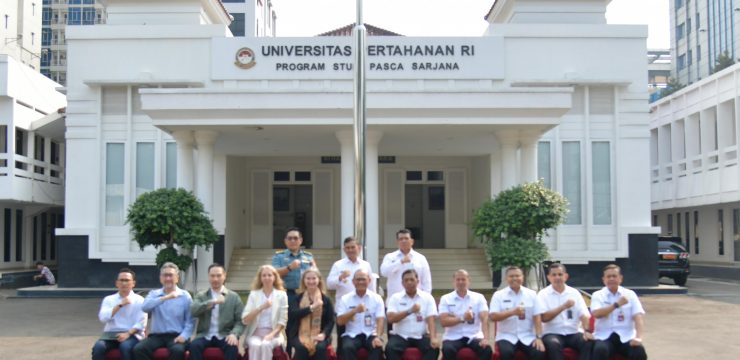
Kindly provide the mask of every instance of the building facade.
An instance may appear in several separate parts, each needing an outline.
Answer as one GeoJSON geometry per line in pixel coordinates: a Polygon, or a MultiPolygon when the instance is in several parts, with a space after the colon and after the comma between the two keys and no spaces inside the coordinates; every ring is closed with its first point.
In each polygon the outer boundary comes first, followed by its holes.
{"type": "Polygon", "coordinates": [[[733,265],[740,261],[740,175],[737,164],[738,124],[738,87],[737,78],[740,73],[740,66],[735,65],[702,80],[652,104],[650,119],[651,138],[652,224],[661,227],[662,235],[680,237],[694,260],[701,263],[733,265]]]}
{"type": "Polygon", "coordinates": [[[0,50],[0,54],[6,54],[38,71],[40,63],[41,51],[41,5],[38,0],[14,0],[0,2],[0,50]]]}
{"type": "Polygon", "coordinates": [[[56,249],[55,228],[64,227],[64,191],[65,173],[64,124],[59,110],[64,108],[66,103],[64,95],[54,90],[59,86],[30,67],[6,55],[0,55],[0,241],[0,270],[31,268],[35,261],[55,262],[56,249]]]}
{"type": "Polygon", "coordinates": [[[676,0],[670,0],[671,51],[674,61],[673,76],[682,84],[692,84],[712,74],[716,59],[725,52],[732,59],[737,59],[739,55],[736,45],[740,29],[737,24],[740,8],[740,4],[733,0],[710,0],[706,1],[676,0]]]}
{"type": "Polygon", "coordinates": [[[229,28],[234,36],[261,37],[276,37],[276,31],[277,15],[271,0],[222,0],[222,2],[232,18],[229,28]]]}
{"type": "Polygon", "coordinates": [[[104,8],[98,0],[43,0],[43,6],[41,34],[41,51],[40,68],[41,73],[65,87],[67,75],[67,59],[66,30],[68,26],[88,26],[103,23],[105,19],[104,8]]]}
{"type": "MultiPolygon", "coordinates": [[[[107,0],[107,24],[87,28],[67,27],[69,58],[67,132],[68,176],[76,178],[66,186],[65,227],[56,231],[70,261],[60,261],[60,286],[98,286],[120,265],[152,266],[155,250],[139,251],[124,222],[126,209],[141,192],[172,185],[192,190],[203,202],[223,240],[213,251],[197,251],[199,264],[221,259],[228,263],[234,249],[281,249],[284,227],[294,225],[304,228],[304,245],[316,249],[335,249],[339,257],[342,237],[353,233],[352,40],[348,37],[276,38],[231,36],[228,13],[220,1],[211,0],[107,0]],[[164,13],[153,10],[165,6],[172,11],[164,13]]],[[[563,261],[582,283],[598,284],[601,267],[607,262],[621,262],[637,282],[657,284],[655,229],[650,226],[648,151],[645,26],[607,25],[604,16],[608,1],[498,0],[487,16],[490,26],[484,36],[458,38],[368,37],[368,100],[366,257],[376,270],[381,249],[396,247],[395,232],[402,227],[414,228],[419,248],[463,249],[480,246],[469,229],[473,210],[503,189],[540,178],[571,201],[567,223],[551,233],[547,241],[553,259],[563,261]]]]}

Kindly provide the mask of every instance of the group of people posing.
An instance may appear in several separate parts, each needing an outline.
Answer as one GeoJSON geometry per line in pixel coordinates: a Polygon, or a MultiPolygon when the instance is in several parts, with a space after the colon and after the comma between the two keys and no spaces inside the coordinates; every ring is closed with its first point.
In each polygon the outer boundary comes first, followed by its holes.
{"type": "Polygon", "coordinates": [[[494,341],[503,360],[513,359],[517,350],[525,351],[529,359],[563,359],[562,349],[568,346],[579,351],[580,359],[606,360],[616,353],[632,359],[647,359],[642,339],[644,309],[635,293],[621,286],[623,278],[618,265],[605,266],[602,279],[606,286],[592,295],[590,312],[578,290],[566,285],[568,275],[564,264],[551,264],[547,275],[550,285],[538,293],[523,286],[523,269],[511,266],[504,271],[508,287],[495,292],[489,304],[482,294],[469,290],[470,276],[464,269],[454,271],[453,278],[455,290],[442,296],[438,305],[431,294],[432,286],[429,264],[423,255],[414,251],[411,231],[403,229],[396,234],[398,250],[384,256],[380,271],[387,279],[387,297],[385,301],[376,291],[376,282],[370,264],[360,258],[361,246],[352,236],[343,241],[346,257],[334,263],[326,280],[322,277],[311,254],[302,250],[302,236],[299,229],[288,229],[284,239],[287,249],[274,254],[272,264],[259,267],[245,305],[237,293],[225,288],[226,272],[221,264],[212,264],[208,270],[210,288],[192,296],[177,286],[179,270],[173,263],[165,263],[160,270],[161,289],[153,290],[144,298],[134,293],[135,275],[131,269],[120,269],[116,283],[119,292],[103,299],[98,318],[106,325],[103,334],[93,347],[93,359],[103,359],[107,349],[118,348],[123,359],[150,359],[157,348],[168,347],[171,359],[184,359],[186,349],[190,351],[190,359],[201,360],[206,347],[220,347],[228,359],[238,359],[240,340],[251,360],[272,360],[274,350],[284,348],[297,359],[326,359],[336,324],[337,348],[345,360],[357,360],[359,349],[365,349],[370,360],[400,360],[407,347],[419,348],[425,360],[438,359],[440,350],[444,359],[454,360],[461,349],[468,348],[476,353],[479,360],[492,358],[491,328],[495,329],[494,341]],[[327,294],[327,287],[336,291],[336,305],[327,294]],[[437,333],[437,319],[444,330],[440,339],[437,333]],[[152,323],[145,337],[148,313],[152,323]]]}

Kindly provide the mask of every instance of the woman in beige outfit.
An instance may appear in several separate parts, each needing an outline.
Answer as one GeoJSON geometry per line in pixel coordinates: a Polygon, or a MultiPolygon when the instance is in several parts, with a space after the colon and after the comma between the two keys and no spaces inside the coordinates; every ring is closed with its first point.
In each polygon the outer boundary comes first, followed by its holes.
{"type": "Polygon", "coordinates": [[[259,269],[252,284],[252,288],[242,314],[242,321],[245,326],[244,346],[246,346],[250,360],[272,360],[273,348],[282,347],[285,343],[285,329],[288,319],[288,304],[287,295],[284,289],[282,280],[274,267],[270,265],[263,265],[259,269]]]}

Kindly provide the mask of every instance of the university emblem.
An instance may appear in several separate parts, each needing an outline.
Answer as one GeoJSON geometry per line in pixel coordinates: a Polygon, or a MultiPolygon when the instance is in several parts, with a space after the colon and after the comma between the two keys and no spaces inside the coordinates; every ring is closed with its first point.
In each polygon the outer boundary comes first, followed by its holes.
{"type": "Polygon", "coordinates": [[[236,53],[235,58],[235,65],[240,68],[245,69],[249,69],[256,65],[255,57],[255,53],[250,48],[244,47],[239,49],[236,53]]]}

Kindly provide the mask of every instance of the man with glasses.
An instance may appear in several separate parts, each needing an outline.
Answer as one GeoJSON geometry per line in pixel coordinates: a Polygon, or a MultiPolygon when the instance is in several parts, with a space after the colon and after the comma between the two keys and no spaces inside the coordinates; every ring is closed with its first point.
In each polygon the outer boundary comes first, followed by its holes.
{"type": "Polygon", "coordinates": [[[122,360],[133,360],[133,348],[143,338],[147,320],[146,314],[141,309],[145,298],[133,292],[135,285],[135,274],[130,268],[121,268],[119,272],[115,285],[119,292],[108,296],[103,299],[98,315],[101,322],[105,324],[103,334],[92,348],[92,360],[104,360],[107,350],[118,348],[120,352],[122,360]]]}
{"type": "Polygon", "coordinates": [[[166,347],[170,353],[169,360],[185,359],[186,346],[194,327],[194,321],[191,315],[191,309],[192,299],[190,294],[177,286],[179,279],[179,268],[173,263],[167,262],[160,268],[160,278],[163,288],[150,291],[143,303],[142,310],[147,313],[151,313],[152,319],[151,333],[134,347],[134,355],[137,360],[151,360],[155,350],[161,347],[166,347]]]}
{"type": "Polygon", "coordinates": [[[301,275],[306,270],[312,267],[316,267],[316,264],[311,253],[303,250],[301,247],[303,239],[301,231],[297,228],[293,227],[287,230],[284,240],[287,249],[278,251],[273,255],[272,262],[272,266],[276,268],[284,283],[288,297],[289,303],[296,295],[296,290],[299,288],[301,275]]]}

